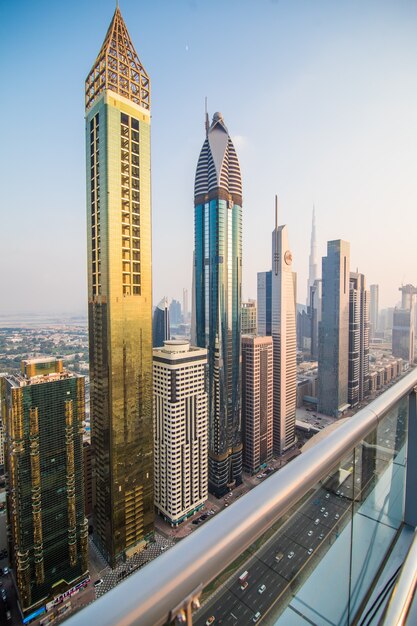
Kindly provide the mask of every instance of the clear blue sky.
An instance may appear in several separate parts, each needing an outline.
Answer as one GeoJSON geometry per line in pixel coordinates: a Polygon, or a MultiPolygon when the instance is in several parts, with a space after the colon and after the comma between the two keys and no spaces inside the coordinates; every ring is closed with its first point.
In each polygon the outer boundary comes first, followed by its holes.
{"type": "MultiPolygon", "coordinates": [[[[236,144],[242,170],[244,190],[243,297],[256,297],[256,272],[270,268],[270,233],[274,224],[274,193],[279,193],[281,223],[287,223],[298,282],[298,302],[305,301],[312,205],[316,206],[319,255],[324,254],[327,239],[343,238],[351,242],[352,268],[364,272],[369,284],[379,282],[381,306],[393,306],[398,300],[400,282],[417,282],[417,5],[415,1],[235,0],[120,0],[121,11],[137,51],[152,80],[153,263],[154,302],[164,295],[181,299],[183,286],[190,288],[193,244],[193,188],[195,167],[204,136],[204,96],[208,97],[210,115],[219,109],[236,144]]],[[[116,4],[111,0],[33,1],[0,2],[0,50],[2,85],[0,128],[0,234],[0,312],[84,312],[86,308],[86,248],[84,130],[84,79],[100,48],[116,4]]]]}

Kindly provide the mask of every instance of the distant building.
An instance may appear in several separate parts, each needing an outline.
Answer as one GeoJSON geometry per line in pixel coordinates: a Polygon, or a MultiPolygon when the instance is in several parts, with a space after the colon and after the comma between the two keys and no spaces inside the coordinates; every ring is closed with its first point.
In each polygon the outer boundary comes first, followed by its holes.
{"type": "Polygon", "coordinates": [[[185,324],[189,322],[189,316],[188,295],[188,289],[184,288],[183,289],[183,307],[182,314],[183,320],[182,320],[185,324]]]}
{"type": "Polygon", "coordinates": [[[310,306],[310,290],[314,285],[315,281],[319,279],[319,269],[317,253],[316,230],[315,209],[313,205],[312,226],[310,247],[309,266],[309,274],[307,284],[307,306],[310,306]]]}
{"type": "Polygon", "coordinates": [[[249,335],[242,335],[242,425],[244,452],[243,459],[244,469],[250,473],[256,473],[263,464],[268,462],[272,458],[273,450],[273,346],[272,337],[257,337],[249,335]]]}
{"type": "Polygon", "coordinates": [[[25,617],[57,595],[64,592],[88,575],[87,551],[88,531],[84,508],[83,450],[82,443],[84,412],[84,377],[64,370],[62,360],[50,358],[22,361],[22,375],[2,377],[1,382],[2,413],[5,419],[5,457],[7,476],[7,506],[10,535],[9,550],[12,566],[16,574],[16,583],[22,612],[25,617]]]}
{"type": "Polygon", "coordinates": [[[297,304],[297,321],[296,325],[297,337],[297,346],[299,350],[309,353],[311,352],[311,323],[309,307],[307,308],[305,305],[297,304]]]}
{"type": "Polygon", "coordinates": [[[272,292],[271,309],[272,313],[273,365],[273,440],[274,453],[281,454],[295,443],[296,392],[297,388],[296,337],[296,275],[292,270],[292,254],[289,248],[288,233],[288,226],[278,226],[278,212],[276,200],[275,228],[272,233],[272,292]]]}
{"type": "Polygon", "coordinates": [[[170,340],[170,320],[168,302],[168,300],[165,296],[158,304],[155,309],[153,315],[152,338],[153,336],[153,347],[163,346],[165,340],[170,340]]]}
{"type": "Polygon", "coordinates": [[[355,406],[365,398],[369,390],[369,291],[366,290],[365,278],[363,274],[350,272],[350,279],[349,304],[349,360],[348,401],[351,406],[355,406]]]}
{"type": "Polygon", "coordinates": [[[159,512],[171,525],[176,526],[203,506],[208,497],[208,400],[205,388],[205,370],[207,362],[207,349],[191,347],[187,341],[164,341],[164,346],[153,350],[154,410],[154,481],[155,505],[159,512]]]}
{"type": "Polygon", "coordinates": [[[379,322],[379,285],[375,284],[370,285],[370,337],[374,337],[376,333],[379,329],[378,320],[379,322]]]}
{"type": "Polygon", "coordinates": [[[322,258],[322,319],[319,325],[318,386],[318,411],[330,415],[337,417],[348,408],[348,365],[349,343],[349,287],[350,265],[350,243],[340,240],[335,240],[327,242],[327,256],[322,258]]]}
{"type": "Polygon", "coordinates": [[[414,360],[414,313],[412,309],[405,309],[395,308],[393,318],[392,341],[392,352],[393,356],[402,358],[412,364],[414,360]]]}
{"type": "Polygon", "coordinates": [[[272,271],[268,271],[266,272],[259,272],[257,275],[257,334],[261,336],[270,336],[272,333],[272,310],[271,306],[272,296],[272,271]]]}
{"type": "Polygon", "coordinates": [[[169,307],[170,322],[172,326],[178,325],[182,323],[182,315],[181,306],[180,302],[174,299],[173,299],[169,307]]]}
{"type": "Polygon", "coordinates": [[[242,334],[250,334],[257,335],[257,309],[255,300],[249,300],[246,302],[242,302],[242,313],[241,330],[242,334]]]}
{"type": "Polygon", "coordinates": [[[310,333],[311,340],[310,347],[310,355],[313,360],[317,360],[318,358],[319,324],[321,320],[322,298],[322,280],[320,279],[315,280],[313,285],[310,289],[310,302],[308,310],[311,328],[310,333]]]}
{"type": "Polygon", "coordinates": [[[393,356],[400,357],[409,362],[410,364],[414,362],[414,348],[415,326],[415,297],[417,293],[417,288],[409,284],[398,288],[402,293],[402,308],[395,308],[393,318],[392,341],[392,352],[393,356]]]}

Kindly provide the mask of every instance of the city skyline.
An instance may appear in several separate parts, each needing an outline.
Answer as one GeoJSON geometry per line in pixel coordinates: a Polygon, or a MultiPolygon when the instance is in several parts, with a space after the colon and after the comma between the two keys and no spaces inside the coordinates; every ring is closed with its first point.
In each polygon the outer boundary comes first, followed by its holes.
{"type": "MultiPolygon", "coordinates": [[[[416,8],[404,2],[394,7],[373,1],[359,8],[321,2],[312,7],[302,1],[290,7],[284,3],[265,2],[254,16],[248,3],[215,4],[208,9],[200,2],[182,2],[161,12],[162,3],[138,7],[126,0],[121,7],[146,67],[151,68],[158,100],[153,113],[153,179],[154,303],[164,295],[181,300],[182,288],[191,288],[193,175],[204,118],[204,98],[207,94],[210,114],[220,109],[236,134],[232,137],[239,151],[243,176],[256,172],[247,182],[244,199],[247,210],[243,233],[245,265],[242,299],[256,298],[256,274],[268,268],[268,256],[261,243],[269,233],[268,216],[276,191],[284,207],[282,222],[289,225],[300,288],[298,302],[305,302],[304,287],[307,283],[311,209],[315,203],[319,260],[325,253],[325,242],[339,237],[352,242],[352,267],[361,267],[369,282],[380,284],[380,308],[397,304],[399,283],[416,282],[412,269],[417,265],[412,239],[417,188],[413,175],[416,165],[417,121],[411,116],[417,105],[414,75],[416,8]],[[250,44],[237,53],[231,40],[220,50],[203,46],[197,26],[221,6],[220,37],[234,24],[250,44]],[[258,79],[256,106],[243,95],[249,75],[256,71],[258,79]],[[172,94],[182,94],[181,106],[172,111],[172,94]],[[178,142],[179,127],[187,127],[186,141],[178,142]],[[403,259],[398,269],[386,259],[391,256],[403,259]],[[362,227],[365,212],[372,236],[362,227]],[[402,220],[392,220],[393,211],[401,211],[402,220]],[[232,74],[234,85],[224,86],[232,74]],[[175,199],[168,191],[175,185],[175,199]],[[200,66],[211,69],[199,74],[200,66]]],[[[86,312],[85,207],[81,83],[114,10],[114,2],[54,6],[44,0],[35,6],[27,2],[8,3],[1,8],[3,53],[14,47],[13,63],[4,68],[7,83],[19,97],[24,91],[16,79],[25,71],[25,83],[36,125],[21,124],[27,100],[22,97],[1,121],[5,147],[0,165],[8,185],[2,186],[1,204],[14,219],[20,237],[7,237],[2,248],[0,261],[4,268],[2,286],[8,297],[2,308],[3,312],[48,311],[86,312]],[[16,160],[23,145],[31,165],[22,186],[16,160]],[[55,112],[44,104],[50,87],[66,95],[55,112]],[[64,279],[57,281],[57,269],[51,261],[60,249],[67,253],[58,270],[64,279]],[[58,137],[65,150],[52,159],[58,137]],[[76,31],[82,44],[74,50],[72,32],[76,31]],[[39,260],[35,268],[27,262],[34,255],[39,260]],[[55,47],[55,55],[45,55],[49,45],[55,47]],[[30,50],[30,70],[26,65],[30,50]]]]}

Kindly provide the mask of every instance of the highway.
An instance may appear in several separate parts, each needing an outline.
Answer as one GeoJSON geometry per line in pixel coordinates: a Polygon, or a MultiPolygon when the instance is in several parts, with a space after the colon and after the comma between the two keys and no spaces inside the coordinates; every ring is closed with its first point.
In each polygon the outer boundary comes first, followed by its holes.
{"type": "Polygon", "coordinates": [[[260,549],[232,576],[213,595],[195,615],[194,623],[198,626],[203,626],[208,623],[213,624],[248,626],[256,622],[260,622],[284,594],[295,589],[301,582],[296,577],[306,568],[308,572],[323,555],[350,519],[353,501],[360,502],[372,489],[378,474],[382,473],[392,459],[393,451],[403,445],[404,428],[401,424],[402,418],[396,424],[396,415],[392,413],[379,425],[377,437],[368,444],[368,453],[363,447],[359,458],[346,460],[341,466],[342,472],[336,470],[332,477],[326,480],[326,484],[318,487],[310,497],[260,549]],[[248,575],[246,589],[242,590],[238,578],[247,569],[248,575]],[[265,584],[265,590],[260,594],[260,586],[265,584]],[[258,611],[261,615],[255,620],[258,611]],[[283,555],[277,560],[277,554],[283,555]]]}

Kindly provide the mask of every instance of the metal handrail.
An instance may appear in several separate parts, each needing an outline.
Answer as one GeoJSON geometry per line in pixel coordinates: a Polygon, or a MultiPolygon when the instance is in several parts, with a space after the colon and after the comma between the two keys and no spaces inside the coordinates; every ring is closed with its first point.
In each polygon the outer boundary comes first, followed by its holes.
{"type": "Polygon", "coordinates": [[[374,429],[385,414],[412,391],[417,384],[417,369],[414,369],[398,382],[320,441],[269,478],[180,542],[125,580],[98,600],[67,620],[68,626],[83,626],[90,623],[105,626],[160,626],[172,618],[174,609],[178,609],[186,599],[190,601],[211,581],[277,521],[374,429]]]}

